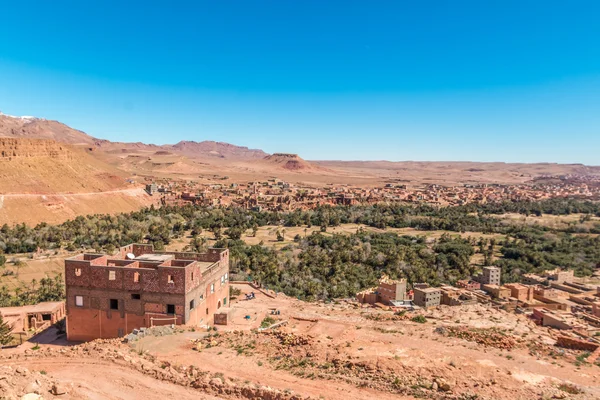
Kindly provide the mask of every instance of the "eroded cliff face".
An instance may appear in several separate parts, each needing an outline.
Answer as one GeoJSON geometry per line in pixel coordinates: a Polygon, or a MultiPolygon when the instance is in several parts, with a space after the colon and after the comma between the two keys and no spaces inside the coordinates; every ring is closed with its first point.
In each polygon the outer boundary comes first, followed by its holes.
{"type": "Polygon", "coordinates": [[[58,143],[51,140],[35,139],[0,138],[0,161],[11,161],[19,159],[38,158],[46,158],[64,160],[73,160],[73,153],[69,147],[63,144],[58,143]]]}
{"type": "Polygon", "coordinates": [[[46,139],[0,138],[0,194],[14,193],[19,194],[32,193],[41,194],[95,192],[111,190],[125,187],[125,177],[123,173],[112,166],[95,158],[89,150],[46,139]]]}

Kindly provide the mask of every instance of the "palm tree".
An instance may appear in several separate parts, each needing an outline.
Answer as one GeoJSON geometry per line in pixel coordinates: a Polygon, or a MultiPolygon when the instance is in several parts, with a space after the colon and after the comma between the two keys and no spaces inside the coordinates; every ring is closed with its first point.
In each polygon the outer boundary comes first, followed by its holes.
{"type": "Polygon", "coordinates": [[[5,347],[3,346],[7,345],[12,342],[13,338],[12,333],[11,335],[12,329],[12,328],[8,323],[4,321],[1,315],[0,316],[0,348],[5,347]]]}

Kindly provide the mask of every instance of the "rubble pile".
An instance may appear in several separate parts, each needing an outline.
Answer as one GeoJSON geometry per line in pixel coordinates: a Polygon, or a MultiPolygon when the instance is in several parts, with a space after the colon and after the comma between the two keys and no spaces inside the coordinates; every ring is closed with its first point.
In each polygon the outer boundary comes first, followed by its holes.
{"type": "Polygon", "coordinates": [[[515,348],[518,344],[515,338],[507,335],[494,328],[471,328],[463,326],[442,326],[435,329],[435,332],[450,337],[455,337],[487,346],[502,349],[509,350],[515,348]]]}
{"type": "Polygon", "coordinates": [[[299,335],[292,333],[288,333],[281,331],[270,331],[262,333],[276,340],[282,345],[286,347],[304,346],[311,345],[312,337],[308,335],[299,335]]]}
{"type": "Polygon", "coordinates": [[[373,312],[371,313],[365,313],[363,316],[367,319],[375,321],[384,321],[382,322],[388,321],[392,322],[397,321],[406,321],[411,319],[415,314],[408,313],[404,312],[387,313],[379,312],[373,312]]]}
{"type": "Polygon", "coordinates": [[[72,391],[72,387],[61,383],[47,376],[44,372],[36,371],[30,371],[26,368],[22,366],[2,366],[0,369],[0,399],[18,399],[29,400],[46,399],[66,394],[72,391]]]}
{"type": "Polygon", "coordinates": [[[163,336],[172,335],[175,331],[174,325],[168,325],[164,326],[158,326],[150,328],[145,328],[135,329],[129,334],[124,337],[124,342],[128,343],[129,342],[133,342],[145,336],[163,336]]]}

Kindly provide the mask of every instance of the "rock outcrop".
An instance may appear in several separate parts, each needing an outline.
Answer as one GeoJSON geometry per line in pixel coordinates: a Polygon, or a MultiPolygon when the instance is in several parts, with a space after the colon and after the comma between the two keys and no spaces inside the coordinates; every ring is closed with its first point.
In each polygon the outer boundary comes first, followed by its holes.
{"type": "Polygon", "coordinates": [[[11,161],[17,159],[42,157],[47,158],[65,160],[69,160],[73,159],[73,154],[71,150],[67,145],[61,144],[51,140],[37,139],[9,138],[0,138],[0,161],[11,161]]]}

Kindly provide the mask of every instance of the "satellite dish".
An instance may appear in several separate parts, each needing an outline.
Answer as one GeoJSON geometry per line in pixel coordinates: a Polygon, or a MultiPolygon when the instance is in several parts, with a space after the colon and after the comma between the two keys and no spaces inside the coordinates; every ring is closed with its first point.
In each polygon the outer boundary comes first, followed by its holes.
{"type": "Polygon", "coordinates": [[[135,259],[135,255],[132,253],[127,253],[126,258],[130,260],[131,260],[135,259]]]}

